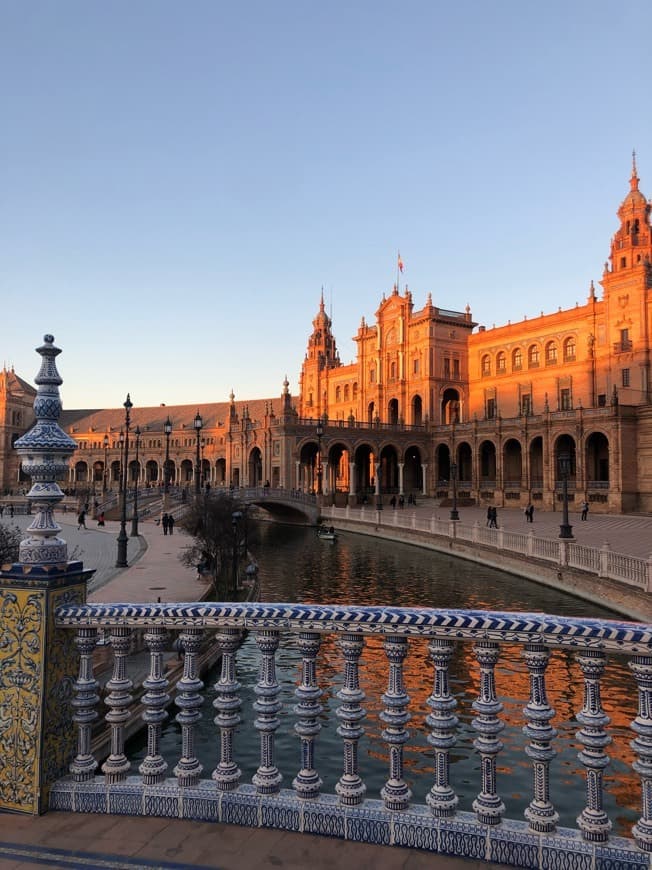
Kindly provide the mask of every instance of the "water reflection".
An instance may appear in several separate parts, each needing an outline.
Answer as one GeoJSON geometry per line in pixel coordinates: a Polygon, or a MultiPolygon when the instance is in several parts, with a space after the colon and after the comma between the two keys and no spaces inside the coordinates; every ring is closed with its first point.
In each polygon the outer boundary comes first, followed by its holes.
{"type": "MultiPolygon", "coordinates": [[[[335,544],[317,540],[312,530],[261,523],[249,529],[250,546],[259,559],[262,601],[279,602],[450,607],[547,612],[559,615],[619,618],[601,608],[509,574],[416,548],[343,533],[335,544]]],[[[573,827],[584,804],[584,770],[576,756],[582,747],[574,738],[579,726],[573,718],[582,706],[583,685],[580,670],[571,653],[555,649],[552,654],[546,678],[549,703],[557,711],[552,723],[559,733],[553,744],[558,753],[551,766],[551,797],[560,815],[560,824],[573,827]]],[[[613,721],[609,731],[614,743],[607,749],[612,761],[605,774],[605,808],[614,822],[614,833],[628,834],[639,813],[639,784],[632,768],[629,724],[636,714],[636,687],[624,660],[613,656],[602,681],[604,708],[613,721]]],[[[529,695],[529,680],[520,645],[503,647],[496,671],[496,688],[504,707],[501,717],[506,726],[500,737],[505,747],[498,760],[498,791],[506,804],[508,818],[521,818],[531,798],[531,764],[524,752],[523,709],[529,695]]],[[[479,672],[471,644],[458,644],[451,665],[451,691],[458,701],[459,731],[452,754],[451,781],[460,798],[459,809],[468,810],[481,787],[479,757],[473,748],[472,705],[478,694],[479,672]]],[[[432,670],[425,641],[411,640],[404,670],[406,689],[411,699],[410,741],[405,745],[405,775],[416,801],[422,802],[433,781],[433,753],[427,741],[428,698],[432,690],[432,670]]],[[[360,743],[359,762],[369,797],[377,797],[388,775],[388,751],[381,735],[382,694],[387,688],[388,665],[380,637],[367,639],[360,664],[360,686],[366,694],[365,734],[360,743]]],[[[317,739],[316,764],[327,792],[332,792],[342,770],[342,743],[336,732],[337,691],[342,686],[342,659],[334,636],[324,636],[316,670],[323,692],[322,731],[317,739]]],[[[280,726],[276,734],[277,762],[288,788],[300,765],[299,739],[294,731],[294,689],[300,678],[300,659],[292,636],[283,637],[276,661],[283,705],[280,726]]],[[[238,654],[238,677],[243,686],[243,723],[235,742],[235,757],[243,772],[243,781],[250,781],[260,761],[252,708],[259,656],[253,637],[249,637],[238,654]]],[[[213,690],[209,688],[196,749],[208,777],[218,760],[218,737],[213,721],[213,690]]],[[[164,738],[165,752],[171,768],[178,757],[178,727],[170,722],[164,738]]],[[[210,674],[205,681],[210,687],[218,675],[210,674]]]]}

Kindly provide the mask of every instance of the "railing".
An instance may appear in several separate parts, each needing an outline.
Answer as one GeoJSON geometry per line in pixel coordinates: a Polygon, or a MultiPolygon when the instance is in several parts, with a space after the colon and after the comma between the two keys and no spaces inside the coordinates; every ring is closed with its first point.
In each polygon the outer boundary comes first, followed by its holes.
{"type": "MultiPolygon", "coordinates": [[[[417,520],[409,513],[393,512],[391,525],[417,532],[427,538],[437,536],[467,541],[499,550],[530,556],[564,566],[572,567],[648,591],[652,592],[652,557],[644,559],[612,551],[607,542],[598,549],[558,539],[538,538],[532,533],[509,532],[484,526],[477,522],[471,525],[457,521],[417,520]]],[[[321,512],[323,517],[335,522],[339,519],[347,522],[376,525],[378,519],[372,506],[357,508],[323,507],[321,512]]]]}
{"type": "MultiPolygon", "coordinates": [[[[648,866],[652,843],[652,680],[652,626],[524,613],[290,604],[70,604],[56,609],[56,627],[75,631],[80,658],[72,703],[78,735],[77,751],[68,776],[55,782],[50,793],[50,809],[178,817],[276,828],[436,851],[521,867],[648,866]],[[612,822],[604,808],[604,782],[610,719],[602,706],[601,683],[609,653],[625,654],[638,688],[639,713],[631,724],[634,769],[641,779],[641,817],[632,830],[633,840],[610,836],[612,822]],[[504,668],[513,673],[514,646],[519,646],[525,665],[522,723],[508,723],[525,737],[519,750],[532,772],[530,801],[524,821],[504,823],[506,812],[499,788],[511,789],[500,772],[503,745],[499,737],[506,725],[495,678],[504,668]],[[366,714],[359,669],[367,651],[377,677],[387,687],[379,697],[387,777],[378,800],[368,796],[358,757],[366,714]],[[134,631],[143,631],[151,662],[142,702],[148,750],[137,771],[132,771],[125,741],[125,724],[133,704],[126,663],[134,631]],[[197,658],[206,632],[212,634],[221,654],[221,672],[214,687],[215,729],[212,770],[203,771],[195,747],[204,687],[197,674],[197,658]],[[334,691],[328,680],[340,680],[337,735],[341,738],[342,769],[333,794],[322,794],[319,736],[324,696],[334,691]],[[93,672],[93,653],[100,631],[107,632],[114,657],[113,673],[105,688],[106,725],[111,737],[111,752],[101,765],[91,752],[91,729],[99,714],[98,684],[93,672]],[[184,653],[183,672],[174,689],[181,743],[173,762],[162,757],[161,731],[170,697],[163,656],[171,647],[169,632],[179,632],[184,653]],[[549,663],[555,685],[568,683],[568,656],[576,658],[581,706],[558,740],[545,690],[549,663]],[[243,722],[237,654],[243,631],[253,632],[260,661],[253,721],[243,722]],[[413,801],[404,766],[405,747],[414,732],[425,725],[431,756],[424,802],[413,801]],[[455,746],[471,728],[476,755],[477,795],[467,810],[462,809],[456,787],[455,746]],[[424,668],[419,683],[430,680],[429,715],[412,708],[404,678],[405,657],[417,648],[429,659],[429,677],[424,668]],[[582,748],[578,756],[585,775],[557,782],[549,767],[564,739],[570,739],[569,728],[582,748]],[[284,657],[297,656],[296,704],[284,711],[276,669],[278,648],[284,657]],[[579,806],[578,831],[560,827],[553,794],[574,788],[579,806]],[[249,784],[244,782],[235,748],[244,737],[260,746],[260,763],[249,784]],[[450,667],[462,658],[478,691],[474,701],[452,695],[450,667]],[[296,763],[290,771],[279,769],[276,746],[279,739],[296,741],[296,763]],[[334,640],[342,665],[319,671],[321,644],[332,650],[334,640]],[[284,714],[294,713],[293,729],[284,714]]],[[[510,679],[509,697],[519,691],[510,679]]]]}

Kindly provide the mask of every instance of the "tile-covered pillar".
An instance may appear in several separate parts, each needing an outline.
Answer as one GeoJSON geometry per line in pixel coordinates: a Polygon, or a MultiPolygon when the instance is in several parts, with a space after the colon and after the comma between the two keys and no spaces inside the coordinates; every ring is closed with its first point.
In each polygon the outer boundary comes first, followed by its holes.
{"type": "Polygon", "coordinates": [[[6,727],[0,731],[0,752],[4,762],[0,769],[0,810],[36,814],[44,812],[47,808],[50,787],[55,780],[67,773],[76,751],[76,739],[71,702],[79,665],[74,633],[54,627],[54,613],[58,605],[85,603],[86,585],[93,571],[84,570],[82,561],[68,561],[66,542],[58,536],[61,530],[54,518],[54,509],[64,496],[56,481],[66,478],[69,459],[77,445],[58,425],[61,408],[59,387],[62,382],[56,367],[56,357],[60,352],[51,335],[46,335],[42,346],[36,349],[42,358],[41,368],[35,379],[38,389],[34,404],[36,424],[13,445],[21,457],[23,471],[31,478],[32,485],[28,497],[34,518],[20,547],[18,563],[3,566],[0,575],[0,707],[6,727]]]}

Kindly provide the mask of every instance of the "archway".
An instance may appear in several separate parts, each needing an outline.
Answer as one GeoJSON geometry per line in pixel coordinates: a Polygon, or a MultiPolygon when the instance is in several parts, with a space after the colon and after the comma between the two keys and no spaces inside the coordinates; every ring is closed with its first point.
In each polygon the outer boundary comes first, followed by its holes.
{"type": "Polygon", "coordinates": [[[375,459],[373,451],[370,445],[366,444],[362,444],[357,447],[354,454],[354,461],[356,480],[356,492],[360,501],[364,503],[366,500],[370,500],[375,490],[375,459]]]}
{"type": "Polygon", "coordinates": [[[145,467],[145,471],[146,483],[149,484],[157,482],[159,478],[159,468],[158,463],[154,460],[147,460],[145,467]]]}
{"type": "Polygon", "coordinates": [[[399,487],[398,470],[398,457],[396,449],[393,445],[387,445],[380,451],[380,489],[381,493],[398,492],[399,487]]]}
{"type": "Polygon", "coordinates": [[[423,425],[423,406],[422,399],[420,395],[415,395],[412,400],[412,417],[411,421],[413,425],[423,425]]]}
{"type": "Polygon", "coordinates": [[[529,451],[529,473],[530,477],[529,484],[530,490],[542,494],[544,483],[543,458],[543,440],[542,436],[537,436],[531,440],[529,451]]]}
{"type": "Polygon", "coordinates": [[[595,432],[589,435],[586,442],[586,476],[587,486],[593,488],[607,488],[603,485],[608,484],[610,478],[609,459],[609,441],[603,433],[595,432]]]}
{"type": "Polygon", "coordinates": [[[388,420],[389,424],[394,425],[398,425],[399,421],[399,404],[398,399],[394,399],[389,400],[388,407],[388,420]]]}
{"type": "Polygon", "coordinates": [[[104,475],[104,466],[102,462],[96,461],[93,465],[93,482],[102,484],[104,475]]]}
{"type": "Polygon", "coordinates": [[[446,424],[450,424],[460,422],[460,396],[458,391],[453,388],[447,388],[442,395],[441,404],[441,423],[446,424]]]}
{"type": "Polygon", "coordinates": [[[325,490],[335,494],[339,492],[348,493],[350,488],[350,456],[348,448],[342,442],[336,442],[330,445],[325,455],[325,460],[327,464],[325,471],[325,490]]]}
{"type": "Polygon", "coordinates": [[[193,480],[193,464],[189,459],[185,459],[181,461],[180,473],[181,483],[189,485],[193,480]]]}
{"type": "Polygon", "coordinates": [[[249,452],[248,465],[248,485],[252,487],[257,487],[262,486],[263,482],[262,477],[262,470],[263,466],[262,461],[262,456],[260,448],[255,447],[249,452]]]}
{"type": "Polygon", "coordinates": [[[75,483],[86,482],[88,481],[88,467],[86,462],[82,461],[78,461],[75,465],[74,478],[75,483]]]}
{"type": "Polygon", "coordinates": [[[458,487],[463,487],[465,491],[470,491],[472,487],[473,472],[472,455],[471,445],[464,441],[458,444],[456,460],[458,468],[457,476],[458,482],[458,487]]]}
{"type": "Polygon", "coordinates": [[[510,438],[505,443],[503,449],[503,485],[504,489],[516,489],[520,490],[522,477],[522,448],[520,443],[517,439],[510,438]]]}
{"type": "Polygon", "coordinates": [[[403,476],[403,487],[405,492],[419,494],[423,492],[423,474],[421,454],[419,448],[412,446],[405,450],[403,476]]]}
{"type": "Polygon", "coordinates": [[[223,458],[221,458],[216,461],[215,468],[215,481],[216,485],[221,486],[226,485],[226,460],[223,458]]]}
{"type": "Polygon", "coordinates": [[[496,483],[496,472],[497,468],[496,457],[496,448],[492,441],[483,441],[480,445],[479,451],[480,469],[480,487],[488,489],[495,489],[496,483]]]}

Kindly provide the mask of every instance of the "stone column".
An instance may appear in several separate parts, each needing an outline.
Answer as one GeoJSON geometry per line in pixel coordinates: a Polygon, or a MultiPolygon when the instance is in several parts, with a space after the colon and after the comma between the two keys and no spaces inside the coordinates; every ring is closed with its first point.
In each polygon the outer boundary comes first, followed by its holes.
{"type": "Polygon", "coordinates": [[[79,661],[74,632],[55,629],[54,616],[57,605],[85,603],[87,582],[94,572],[84,570],[82,561],[68,561],[67,543],[57,536],[61,530],[54,518],[54,508],[64,497],[56,481],[66,478],[69,458],[78,446],[58,425],[61,408],[59,386],[62,382],[56,367],[56,357],[60,352],[51,335],[46,335],[42,346],[36,349],[43,359],[35,382],[39,388],[33,405],[37,424],[13,445],[21,456],[23,470],[31,478],[32,486],[27,496],[34,518],[19,549],[19,561],[0,570],[0,619],[3,625],[5,642],[0,649],[0,707],[5,713],[6,728],[0,734],[0,751],[5,759],[0,776],[0,811],[40,814],[47,809],[50,788],[56,780],[67,773],[76,751],[76,739],[71,702],[79,661]]]}

